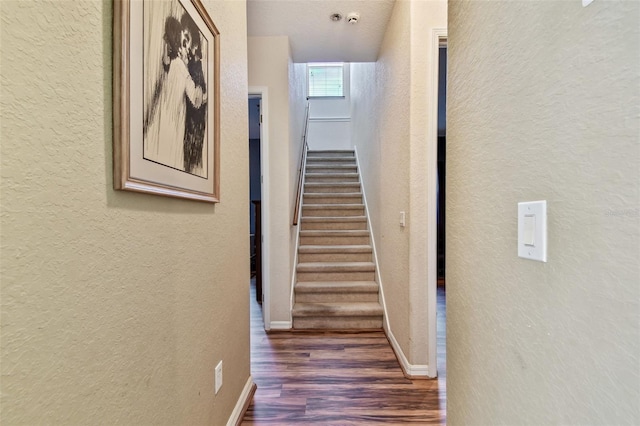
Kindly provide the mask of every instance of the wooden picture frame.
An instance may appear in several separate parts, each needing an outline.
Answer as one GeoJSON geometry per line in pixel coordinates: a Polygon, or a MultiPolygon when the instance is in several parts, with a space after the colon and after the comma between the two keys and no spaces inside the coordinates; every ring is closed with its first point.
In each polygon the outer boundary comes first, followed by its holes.
{"type": "Polygon", "coordinates": [[[220,201],[220,62],[219,33],[200,0],[173,0],[160,2],[152,0],[114,0],[114,68],[113,77],[114,137],[113,152],[114,188],[215,203],[220,201]]]}

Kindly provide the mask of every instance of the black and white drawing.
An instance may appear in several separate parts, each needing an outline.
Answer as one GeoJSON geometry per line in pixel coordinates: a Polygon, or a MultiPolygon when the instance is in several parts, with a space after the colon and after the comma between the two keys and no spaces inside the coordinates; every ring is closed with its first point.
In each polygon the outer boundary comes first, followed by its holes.
{"type": "Polygon", "coordinates": [[[220,34],[205,5],[199,0],[113,0],[114,12],[113,105],[114,117],[113,165],[114,189],[215,203],[220,202],[220,34]]]}
{"type": "Polygon", "coordinates": [[[143,158],[147,160],[200,177],[207,178],[207,150],[210,149],[207,134],[207,110],[209,102],[207,87],[207,46],[209,42],[188,13],[178,0],[145,2],[144,7],[143,63],[144,71],[144,89],[143,158]]]}

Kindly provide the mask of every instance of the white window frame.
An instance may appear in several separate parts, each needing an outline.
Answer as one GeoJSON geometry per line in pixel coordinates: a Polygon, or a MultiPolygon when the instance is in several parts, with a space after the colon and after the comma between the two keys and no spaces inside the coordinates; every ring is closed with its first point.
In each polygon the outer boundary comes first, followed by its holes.
{"type": "Polygon", "coordinates": [[[344,99],[346,88],[345,63],[334,62],[330,63],[307,63],[307,70],[306,74],[307,82],[306,89],[307,87],[307,95],[308,99],[344,99]],[[342,95],[325,95],[317,96],[311,95],[310,90],[310,72],[312,67],[340,67],[342,70],[342,95]]]}

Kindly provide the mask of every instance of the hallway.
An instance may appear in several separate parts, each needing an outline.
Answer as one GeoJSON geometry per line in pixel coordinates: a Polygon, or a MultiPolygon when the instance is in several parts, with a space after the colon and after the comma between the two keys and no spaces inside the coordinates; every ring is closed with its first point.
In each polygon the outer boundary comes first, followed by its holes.
{"type": "MultiPolygon", "coordinates": [[[[265,333],[261,317],[261,308],[255,300],[255,287],[251,288],[251,329],[252,377],[258,387],[252,403],[243,420],[242,425],[321,424],[362,425],[375,423],[394,424],[446,424],[446,385],[444,343],[444,328],[438,328],[438,352],[439,378],[432,380],[412,380],[406,379],[383,332],[279,332],[265,333]]],[[[444,289],[439,286],[438,293],[439,324],[445,316],[444,289]]]]}

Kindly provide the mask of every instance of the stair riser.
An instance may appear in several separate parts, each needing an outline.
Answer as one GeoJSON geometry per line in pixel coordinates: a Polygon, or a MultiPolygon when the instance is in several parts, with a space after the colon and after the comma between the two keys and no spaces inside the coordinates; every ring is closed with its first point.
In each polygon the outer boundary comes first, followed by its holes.
{"type": "Polygon", "coordinates": [[[297,272],[297,281],[373,281],[375,276],[374,272],[334,272],[327,271],[323,272],[297,272]]]}
{"type": "Polygon", "coordinates": [[[334,183],[359,183],[358,177],[354,176],[345,177],[341,176],[321,175],[323,176],[307,176],[304,182],[311,183],[325,183],[329,184],[334,183]]]}
{"type": "Polygon", "coordinates": [[[303,207],[302,211],[303,213],[303,217],[307,216],[312,217],[341,217],[356,216],[360,216],[364,215],[364,207],[361,207],[345,209],[332,208],[330,205],[326,207],[303,207]]]}
{"type": "Polygon", "coordinates": [[[321,194],[330,193],[360,193],[360,184],[344,185],[332,185],[328,184],[326,185],[305,185],[305,194],[312,193],[323,193],[321,194]]]}
{"type": "Polygon", "coordinates": [[[303,245],[366,245],[370,244],[369,236],[326,236],[328,237],[320,236],[300,236],[300,244],[303,245]]]}
{"type": "Polygon", "coordinates": [[[320,196],[316,195],[311,195],[305,194],[303,197],[304,202],[310,204],[362,204],[362,195],[352,196],[344,196],[336,197],[331,194],[323,195],[320,196]]]}
{"type": "Polygon", "coordinates": [[[372,262],[372,253],[299,253],[299,262],[307,263],[310,262],[372,262]]]}
{"type": "Polygon", "coordinates": [[[296,329],[382,329],[382,316],[378,317],[293,317],[293,328],[296,329]]]}
{"type": "Polygon", "coordinates": [[[301,230],[367,230],[367,224],[365,221],[359,222],[305,222],[303,221],[301,225],[301,230]]]}

